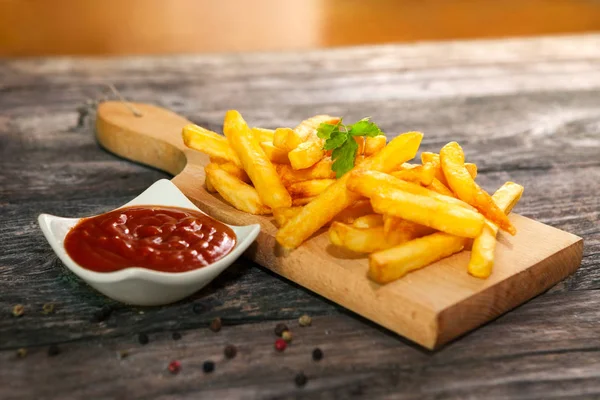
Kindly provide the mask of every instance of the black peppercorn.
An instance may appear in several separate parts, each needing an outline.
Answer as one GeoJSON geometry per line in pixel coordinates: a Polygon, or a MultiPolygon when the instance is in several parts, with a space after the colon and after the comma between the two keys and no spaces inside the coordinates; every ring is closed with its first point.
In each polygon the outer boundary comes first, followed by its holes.
{"type": "Polygon", "coordinates": [[[52,356],[51,357],[58,355],[61,352],[59,347],[56,345],[53,344],[48,347],[48,356],[52,356]]]}
{"type": "Polygon", "coordinates": [[[227,345],[224,350],[224,354],[226,358],[231,359],[235,357],[237,353],[237,348],[233,345],[227,345]]]}
{"type": "Polygon", "coordinates": [[[221,318],[217,317],[211,323],[209,327],[213,332],[218,332],[221,330],[222,324],[221,318]]]}
{"type": "Polygon", "coordinates": [[[172,339],[175,340],[180,340],[182,336],[181,335],[179,332],[173,332],[172,335],[172,339]]]}
{"type": "Polygon", "coordinates": [[[312,353],[312,357],[314,361],[320,361],[323,357],[323,353],[321,349],[319,348],[315,348],[312,353]]]}
{"type": "Polygon", "coordinates": [[[281,337],[284,331],[288,331],[289,330],[287,326],[288,325],[286,325],[282,323],[278,323],[275,328],[274,331],[277,336],[281,337]]]}
{"type": "Polygon", "coordinates": [[[112,307],[108,305],[104,305],[103,307],[95,311],[92,317],[92,322],[102,322],[108,319],[113,311],[112,307]]]}
{"type": "Polygon", "coordinates": [[[210,373],[214,371],[215,367],[215,363],[212,361],[205,361],[203,364],[203,369],[204,373],[210,373]]]}
{"type": "Polygon", "coordinates": [[[295,378],[295,382],[296,386],[301,387],[305,386],[308,380],[307,376],[303,373],[301,372],[302,373],[298,373],[295,378]]]}
{"type": "Polygon", "coordinates": [[[140,344],[145,345],[149,342],[149,339],[147,335],[143,333],[140,333],[138,336],[138,340],[140,344]]]}

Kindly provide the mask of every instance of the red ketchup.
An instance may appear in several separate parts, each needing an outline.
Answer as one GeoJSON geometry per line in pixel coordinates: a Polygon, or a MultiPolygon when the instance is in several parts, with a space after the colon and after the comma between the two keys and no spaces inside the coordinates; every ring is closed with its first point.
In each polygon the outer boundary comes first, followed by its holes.
{"type": "Polygon", "coordinates": [[[236,236],[232,229],[222,223],[196,211],[182,208],[155,206],[134,206],[120,209],[94,217],[83,219],[67,233],[64,245],[67,252],[72,259],[83,268],[98,272],[112,272],[131,267],[139,267],[159,271],[175,273],[188,271],[204,267],[224,257],[236,246],[236,236]]]}

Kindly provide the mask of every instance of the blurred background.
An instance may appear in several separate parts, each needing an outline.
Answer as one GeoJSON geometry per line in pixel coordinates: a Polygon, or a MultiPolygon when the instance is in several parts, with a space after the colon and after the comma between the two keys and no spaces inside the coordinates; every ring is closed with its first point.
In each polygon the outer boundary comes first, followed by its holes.
{"type": "Polygon", "coordinates": [[[83,55],[112,55],[287,50],[418,41],[558,34],[600,31],[600,0],[0,0],[0,56],[83,55]]]}

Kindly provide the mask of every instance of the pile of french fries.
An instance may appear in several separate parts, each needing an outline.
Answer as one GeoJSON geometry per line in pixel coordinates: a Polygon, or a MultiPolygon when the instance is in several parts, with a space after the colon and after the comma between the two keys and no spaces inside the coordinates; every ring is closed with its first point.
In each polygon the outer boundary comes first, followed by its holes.
{"type": "Polygon", "coordinates": [[[279,229],[275,240],[286,249],[295,249],[322,228],[328,227],[331,243],[354,252],[369,254],[368,277],[379,283],[391,282],[409,273],[470,247],[472,256],[466,270],[475,277],[488,278],[492,272],[496,239],[499,228],[513,235],[517,232],[507,216],[521,197],[524,187],[508,181],[491,196],[476,183],[477,166],[466,162],[462,149],[455,141],[445,145],[438,154],[425,152],[421,154],[421,164],[407,163],[416,156],[423,136],[421,132],[410,132],[399,135],[388,143],[383,135],[372,137],[354,137],[358,145],[354,169],[337,179],[330,152],[323,150],[324,140],[317,136],[317,130],[322,123],[335,124],[340,118],[320,114],[302,122],[295,128],[280,128],[273,130],[249,127],[238,111],[226,112],[223,136],[195,125],[185,126],[182,133],[185,145],[209,155],[211,162],[206,167],[206,189],[219,195],[232,206],[242,211],[259,215],[272,214],[279,229]]]}

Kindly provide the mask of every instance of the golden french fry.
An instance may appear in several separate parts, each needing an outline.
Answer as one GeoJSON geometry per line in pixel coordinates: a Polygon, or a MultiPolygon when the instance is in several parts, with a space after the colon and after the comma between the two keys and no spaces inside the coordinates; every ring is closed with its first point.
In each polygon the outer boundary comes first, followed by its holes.
{"type": "Polygon", "coordinates": [[[230,204],[239,210],[253,214],[268,214],[272,211],[262,203],[257,192],[254,188],[223,170],[217,164],[211,163],[205,167],[206,175],[214,189],[230,204]]]}
{"type": "Polygon", "coordinates": [[[282,227],[290,219],[301,211],[302,207],[299,206],[291,207],[285,207],[279,208],[272,210],[273,215],[276,223],[278,227],[282,227]]]}
{"type": "Polygon", "coordinates": [[[225,171],[231,175],[246,183],[251,183],[250,179],[245,171],[241,168],[235,165],[234,163],[228,162],[220,163],[222,162],[216,162],[219,166],[219,168],[225,171]]]}
{"type": "Polygon", "coordinates": [[[388,234],[389,233],[395,231],[403,231],[412,233],[413,238],[415,238],[430,234],[434,232],[434,229],[424,225],[418,224],[414,222],[405,220],[388,214],[383,214],[384,229],[384,233],[388,234]]]}
{"type": "Polygon", "coordinates": [[[274,130],[256,127],[252,127],[251,130],[253,136],[259,143],[262,142],[273,142],[274,136],[275,131],[274,130]]]}
{"type": "MultiPolygon", "coordinates": [[[[297,247],[340,212],[361,198],[359,194],[349,191],[346,186],[350,173],[343,176],[303,208],[301,212],[287,223],[276,235],[277,242],[284,247],[292,249],[297,247]]],[[[413,158],[418,150],[423,134],[419,132],[410,132],[399,135],[380,151],[365,160],[359,165],[355,166],[353,170],[365,170],[370,169],[387,172],[393,170],[396,166],[413,158]]]]}
{"type": "Polygon", "coordinates": [[[383,216],[379,214],[369,214],[357,218],[352,224],[353,227],[358,228],[370,228],[381,227],[384,225],[383,216]]]}
{"type": "Polygon", "coordinates": [[[431,163],[427,163],[423,165],[419,165],[413,166],[405,163],[400,170],[391,172],[390,175],[402,180],[410,182],[418,183],[424,186],[430,186],[434,178],[435,169],[431,163]]]}
{"type": "Polygon", "coordinates": [[[393,281],[402,277],[409,272],[419,269],[439,260],[461,251],[465,246],[468,239],[440,232],[429,235],[406,242],[385,250],[373,253],[369,257],[369,264],[368,277],[376,282],[383,284],[393,281]]]}
{"type": "Polygon", "coordinates": [[[434,177],[431,184],[426,187],[429,189],[443,195],[451,197],[455,197],[454,193],[446,186],[440,181],[436,178],[434,177]]]}
{"type": "MultiPolygon", "coordinates": [[[[441,167],[439,155],[435,153],[423,152],[421,155],[421,159],[423,164],[428,163],[432,165],[434,169],[435,178],[439,180],[447,188],[448,184],[441,167]]],[[[470,163],[463,164],[473,179],[475,179],[477,175],[477,165],[470,163]]]]}
{"type": "Polygon", "coordinates": [[[343,247],[355,252],[364,253],[369,253],[386,249],[412,239],[411,237],[403,232],[396,232],[389,235],[384,234],[382,226],[367,228],[359,228],[334,221],[329,229],[329,236],[331,243],[337,246],[343,247]]]}
{"type": "Polygon", "coordinates": [[[216,190],[210,181],[210,179],[208,175],[205,175],[205,186],[206,190],[210,193],[214,193],[218,192],[216,190]]]}
{"type": "Polygon", "coordinates": [[[270,161],[274,163],[281,164],[289,164],[288,154],[285,150],[275,147],[272,142],[261,142],[260,144],[265,154],[270,161]]]}
{"type": "Polygon", "coordinates": [[[312,196],[310,197],[303,197],[293,198],[292,201],[292,206],[302,206],[306,205],[315,199],[318,196],[312,196]]]}
{"type": "MultiPolygon", "coordinates": [[[[481,234],[474,239],[471,251],[471,257],[468,266],[468,272],[472,275],[479,278],[486,278],[490,276],[493,268],[496,242],[496,236],[499,228],[491,222],[487,221],[481,234]]],[[[507,182],[495,192],[492,198],[496,204],[505,214],[509,214],[512,209],[521,197],[524,189],[522,186],[512,182],[507,182]]]]}
{"type": "Polygon", "coordinates": [[[385,135],[380,135],[373,137],[365,137],[364,156],[370,156],[376,153],[385,147],[387,139],[385,135]]]}
{"type": "Polygon", "coordinates": [[[441,201],[435,198],[415,194],[396,189],[389,191],[382,191],[372,196],[371,201],[375,213],[387,214],[433,228],[453,235],[472,238],[476,237],[481,233],[485,220],[481,214],[456,204],[441,201]]]}
{"type": "Polygon", "coordinates": [[[369,198],[373,197],[376,194],[392,192],[400,190],[405,192],[438,200],[442,202],[466,208],[475,211],[475,208],[460,200],[453,197],[445,196],[414,183],[404,181],[388,174],[376,171],[359,170],[352,172],[347,184],[348,189],[369,198]]]}
{"type": "Polygon", "coordinates": [[[364,154],[365,142],[365,137],[361,136],[354,136],[353,139],[354,139],[358,146],[358,148],[356,152],[356,156],[360,156],[364,154]]]}
{"type": "Polygon", "coordinates": [[[296,148],[300,144],[306,140],[306,137],[303,137],[291,128],[277,128],[274,133],[272,142],[274,146],[286,152],[287,153],[296,148]]]}
{"type": "Polygon", "coordinates": [[[326,115],[319,115],[311,118],[302,122],[295,130],[297,134],[304,138],[303,142],[298,145],[288,153],[289,160],[293,168],[297,170],[311,167],[325,156],[325,152],[323,148],[325,140],[318,137],[317,132],[318,127],[323,123],[335,124],[339,122],[339,118],[326,115]]]}
{"type": "Polygon", "coordinates": [[[492,222],[497,224],[500,228],[514,235],[517,231],[506,215],[494,202],[491,196],[475,183],[473,179],[464,166],[464,154],[461,147],[455,142],[450,142],[441,149],[440,154],[440,161],[442,169],[450,187],[458,198],[470,204],[477,209],[488,219],[492,222]]]}
{"type": "Polygon", "coordinates": [[[355,201],[352,205],[351,205],[343,210],[333,217],[332,221],[337,221],[349,224],[353,223],[357,219],[368,214],[374,213],[371,205],[370,200],[366,199],[355,201]]]}
{"type": "Polygon", "coordinates": [[[333,162],[328,156],[311,167],[306,169],[298,170],[293,169],[290,165],[282,165],[276,167],[283,184],[287,187],[293,183],[316,179],[331,179],[335,178],[336,174],[331,168],[333,162]]]}
{"type": "Polygon", "coordinates": [[[316,179],[293,183],[288,186],[288,191],[293,198],[309,197],[313,197],[318,195],[321,193],[328,187],[335,182],[335,179],[316,179]]]}
{"type": "Polygon", "coordinates": [[[190,148],[204,153],[216,158],[232,162],[239,167],[243,166],[238,156],[230,146],[226,138],[213,132],[193,124],[189,124],[184,127],[182,131],[182,137],[185,145],[190,148]]]}
{"type": "Polygon", "coordinates": [[[282,183],[274,167],[271,162],[267,157],[259,143],[253,138],[250,130],[239,112],[231,110],[226,113],[224,124],[224,132],[231,146],[238,155],[244,169],[247,173],[255,187],[262,202],[270,208],[289,207],[292,202],[291,197],[282,183]]]}

